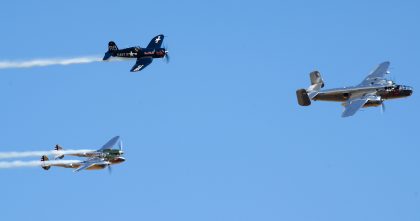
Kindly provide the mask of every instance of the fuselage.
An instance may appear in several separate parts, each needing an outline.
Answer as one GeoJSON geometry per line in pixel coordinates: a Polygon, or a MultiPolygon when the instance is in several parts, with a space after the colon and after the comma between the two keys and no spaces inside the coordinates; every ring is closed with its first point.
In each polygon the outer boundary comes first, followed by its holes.
{"type": "Polygon", "coordinates": [[[123,49],[119,50],[113,51],[112,52],[111,56],[115,57],[130,58],[140,58],[147,57],[158,58],[162,58],[166,55],[166,50],[163,48],[154,49],[135,47],[131,47],[123,49]]]}
{"type": "Polygon", "coordinates": [[[106,150],[98,151],[89,151],[78,153],[74,153],[64,154],[69,156],[84,157],[91,157],[89,158],[96,157],[102,157],[107,159],[110,158],[115,158],[120,156],[123,155],[123,151],[115,149],[104,149],[106,150]]]}
{"type": "MultiPolygon", "coordinates": [[[[109,164],[97,164],[90,167],[85,170],[96,170],[103,169],[110,165],[117,164],[121,163],[125,161],[125,158],[123,157],[114,157],[116,158],[109,159],[108,158],[106,162],[109,162],[109,164]]],[[[61,164],[54,164],[49,166],[54,166],[68,168],[73,168],[75,169],[79,167],[86,162],[82,161],[76,161],[76,160],[73,162],[68,162],[61,164]]],[[[48,161],[45,162],[48,163],[48,161]]]]}
{"type": "Polygon", "coordinates": [[[352,97],[352,95],[374,94],[380,97],[380,100],[376,101],[370,101],[364,105],[365,107],[372,106],[379,106],[383,100],[401,98],[410,96],[414,90],[411,87],[407,86],[392,84],[393,85],[381,86],[371,86],[349,87],[339,88],[324,90],[319,91],[313,99],[314,100],[326,101],[345,102],[352,97]]]}

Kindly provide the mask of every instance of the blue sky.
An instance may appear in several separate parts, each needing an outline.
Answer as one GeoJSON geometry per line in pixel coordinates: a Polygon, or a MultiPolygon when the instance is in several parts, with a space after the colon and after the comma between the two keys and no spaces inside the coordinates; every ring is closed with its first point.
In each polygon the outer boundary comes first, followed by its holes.
{"type": "Polygon", "coordinates": [[[153,36],[163,33],[171,54],[171,63],[157,60],[140,73],[129,73],[134,61],[23,69],[0,70],[0,117],[1,151],[49,150],[59,143],[65,148],[98,148],[114,135],[121,135],[124,141],[127,161],[114,167],[112,176],[106,171],[85,171],[75,174],[70,169],[54,168],[46,172],[40,168],[27,168],[0,170],[2,193],[0,204],[3,220],[179,220],[323,220],[418,220],[420,200],[419,151],[417,141],[419,100],[416,89],[420,83],[418,60],[420,56],[419,3],[415,1],[237,1],[70,1],[16,1],[1,2],[2,51],[0,60],[17,60],[95,55],[102,56],[111,39],[121,48],[135,45],[146,46],[153,36]],[[388,101],[385,115],[377,108],[365,109],[352,118],[340,119],[342,108],[338,103],[315,102],[309,107],[298,107],[294,91],[309,86],[309,72],[316,69],[322,73],[327,87],[348,86],[359,83],[379,62],[391,60],[392,79],[415,88],[412,98],[388,101]]]}

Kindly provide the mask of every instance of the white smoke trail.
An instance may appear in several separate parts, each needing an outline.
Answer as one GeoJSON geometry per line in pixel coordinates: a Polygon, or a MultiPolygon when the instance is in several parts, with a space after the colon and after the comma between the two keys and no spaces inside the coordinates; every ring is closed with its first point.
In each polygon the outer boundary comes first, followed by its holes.
{"type": "Polygon", "coordinates": [[[35,151],[15,152],[0,152],[0,159],[13,158],[35,157],[39,157],[45,155],[60,155],[79,154],[84,154],[92,152],[94,152],[94,150],[90,150],[84,149],[86,150],[64,150],[58,151],[54,150],[46,151],[35,151]]]}
{"type": "Polygon", "coordinates": [[[97,62],[102,62],[102,58],[99,56],[83,56],[85,57],[65,58],[54,58],[38,59],[23,61],[0,61],[0,69],[18,68],[22,68],[41,67],[55,65],[64,65],[81,64],[97,62]]]}
{"type": "Polygon", "coordinates": [[[11,162],[0,161],[0,169],[16,168],[21,167],[30,167],[47,166],[51,166],[63,164],[70,164],[79,163],[83,161],[77,160],[54,160],[52,161],[43,161],[45,162],[39,161],[9,161],[11,162]]]}

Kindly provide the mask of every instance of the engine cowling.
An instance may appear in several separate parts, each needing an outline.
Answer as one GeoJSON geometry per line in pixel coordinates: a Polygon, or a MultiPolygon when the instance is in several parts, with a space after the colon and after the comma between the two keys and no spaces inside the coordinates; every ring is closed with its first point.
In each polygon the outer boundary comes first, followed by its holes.
{"type": "Polygon", "coordinates": [[[362,107],[374,107],[381,106],[383,102],[383,100],[379,99],[377,100],[370,100],[362,107]]]}

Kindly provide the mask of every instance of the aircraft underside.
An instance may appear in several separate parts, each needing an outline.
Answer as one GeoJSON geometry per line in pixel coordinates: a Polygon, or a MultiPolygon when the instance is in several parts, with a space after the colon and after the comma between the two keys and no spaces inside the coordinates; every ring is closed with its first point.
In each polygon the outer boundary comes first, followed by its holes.
{"type": "MultiPolygon", "coordinates": [[[[315,101],[326,101],[341,102],[345,102],[352,96],[351,92],[337,93],[326,93],[320,92],[312,99],[315,101]]],[[[389,91],[383,90],[381,91],[377,91],[375,94],[378,96],[383,100],[393,99],[406,97],[411,95],[411,94],[398,91],[389,91]]],[[[370,92],[365,92],[368,93],[370,92]]]]}

